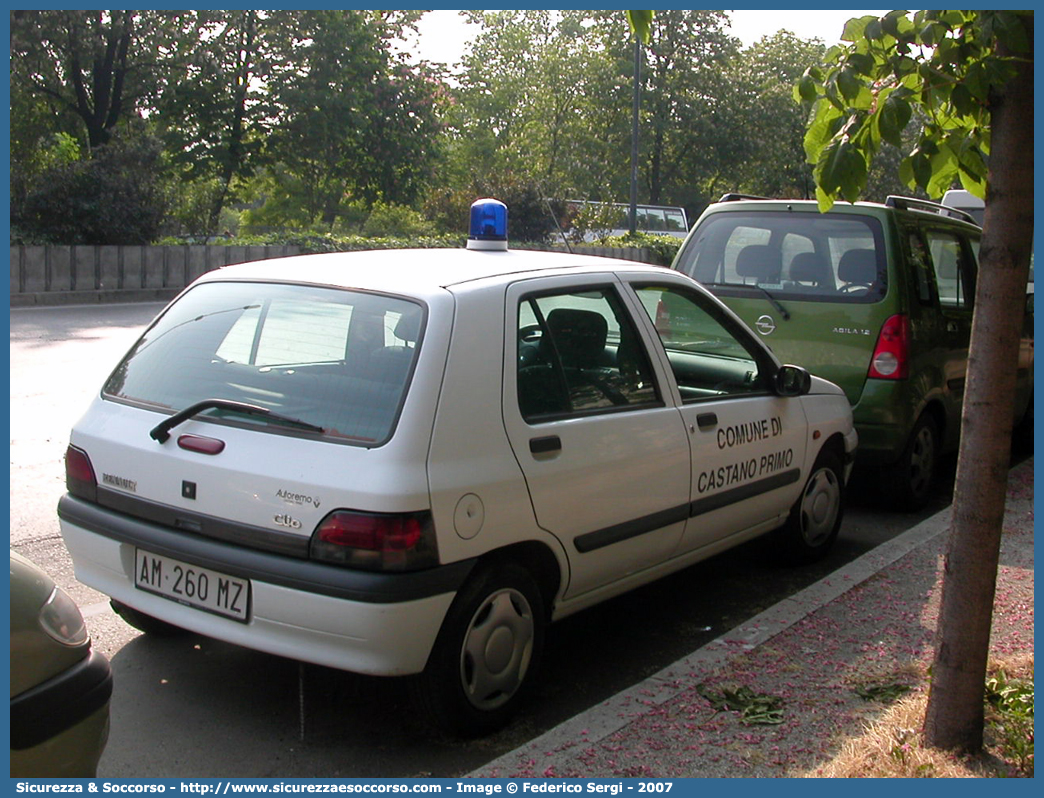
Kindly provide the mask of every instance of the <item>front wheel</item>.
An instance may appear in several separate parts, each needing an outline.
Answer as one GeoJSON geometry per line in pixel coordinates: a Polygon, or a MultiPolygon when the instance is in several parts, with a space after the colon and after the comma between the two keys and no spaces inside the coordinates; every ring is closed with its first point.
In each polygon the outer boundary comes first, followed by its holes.
{"type": "Polygon", "coordinates": [[[789,518],[778,534],[787,559],[797,563],[809,563],[819,560],[827,554],[837,537],[843,516],[844,484],[843,467],[839,457],[834,451],[824,450],[818,457],[800,496],[792,508],[789,518]]]}
{"type": "Polygon", "coordinates": [[[511,718],[531,682],[542,650],[546,621],[542,596],[536,583],[527,570],[513,562],[483,565],[467,582],[452,604],[435,643],[425,671],[413,681],[414,697],[436,725],[455,736],[470,737],[488,734],[505,725],[511,718]]]}

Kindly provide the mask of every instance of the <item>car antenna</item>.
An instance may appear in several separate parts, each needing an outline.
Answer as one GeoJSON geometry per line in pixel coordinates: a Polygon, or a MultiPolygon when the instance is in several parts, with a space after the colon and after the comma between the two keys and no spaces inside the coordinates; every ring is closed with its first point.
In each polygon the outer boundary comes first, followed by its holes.
{"type": "Polygon", "coordinates": [[[545,195],[544,201],[549,214],[553,220],[558,231],[569,254],[573,254],[568,238],[561,226],[558,219],[551,206],[550,200],[545,195]]]}

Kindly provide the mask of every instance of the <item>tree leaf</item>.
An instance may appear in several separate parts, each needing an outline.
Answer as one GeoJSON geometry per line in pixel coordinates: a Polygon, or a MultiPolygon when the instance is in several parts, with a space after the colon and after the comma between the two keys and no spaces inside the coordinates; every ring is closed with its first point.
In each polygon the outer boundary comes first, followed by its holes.
{"type": "Polygon", "coordinates": [[[851,102],[855,101],[858,97],[863,86],[862,82],[855,71],[846,66],[837,75],[836,83],[841,96],[845,100],[851,102]]]}
{"type": "Polygon", "coordinates": [[[804,138],[804,147],[808,163],[817,163],[823,149],[836,134],[844,122],[844,118],[839,110],[828,101],[822,99],[814,106],[814,113],[804,138]]]}
{"type": "Polygon", "coordinates": [[[876,21],[877,18],[873,16],[865,16],[857,18],[852,18],[846,22],[840,41],[855,42],[862,38],[866,27],[872,22],[876,21]]]}
{"type": "Polygon", "coordinates": [[[795,87],[794,91],[795,101],[814,102],[818,95],[817,84],[810,75],[806,72],[799,80],[795,87]]]}
{"type": "Polygon", "coordinates": [[[912,153],[908,160],[910,165],[911,173],[915,186],[923,189],[926,188],[931,179],[932,171],[932,162],[930,156],[922,151],[918,150],[912,153]]]}
{"type": "Polygon", "coordinates": [[[911,105],[896,91],[891,91],[881,104],[875,117],[881,138],[888,143],[896,147],[902,148],[902,134],[912,117],[913,110],[911,105]]]}
{"type": "MultiPolygon", "coordinates": [[[[1019,18],[1020,13],[1024,14],[1026,12],[1010,11],[985,11],[981,12],[983,16],[983,28],[985,34],[994,36],[1006,47],[1013,52],[1021,54],[1030,51],[1031,47],[1026,31],[1026,27],[1019,18]]],[[[1032,21],[1028,24],[1032,27],[1032,21]]]]}
{"type": "Polygon", "coordinates": [[[637,36],[642,43],[648,44],[651,37],[651,27],[654,11],[650,10],[627,10],[627,17],[631,31],[637,36]]]}
{"type": "Polygon", "coordinates": [[[830,194],[826,192],[818,185],[816,187],[816,195],[818,208],[821,213],[825,213],[833,207],[834,203],[834,197],[830,194]]]}
{"type": "Polygon", "coordinates": [[[865,159],[847,136],[834,140],[823,149],[820,159],[816,166],[817,184],[830,194],[839,195],[849,202],[856,202],[866,182],[867,168],[865,159]]]}
{"type": "Polygon", "coordinates": [[[866,76],[872,76],[876,61],[873,56],[865,53],[854,52],[850,54],[847,60],[847,65],[853,69],[858,74],[866,76]]]}

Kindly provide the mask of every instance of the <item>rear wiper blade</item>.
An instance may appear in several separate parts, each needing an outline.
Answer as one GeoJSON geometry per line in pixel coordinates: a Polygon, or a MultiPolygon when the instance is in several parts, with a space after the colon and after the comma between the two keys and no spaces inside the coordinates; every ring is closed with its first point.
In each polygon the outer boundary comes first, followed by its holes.
{"type": "Polygon", "coordinates": [[[176,413],[159,424],[150,431],[150,437],[162,444],[170,438],[170,430],[185,421],[208,409],[218,409],[246,415],[262,417],[283,424],[315,432],[321,433],[325,431],[323,427],[290,417],[280,415],[266,408],[256,405],[228,400],[218,399],[208,399],[196,403],[176,413]]]}
{"type": "Polygon", "coordinates": [[[756,284],[748,287],[752,287],[762,292],[768,300],[780,313],[784,320],[789,321],[791,317],[790,314],[783,306],[770,292],[760,285],[756,284]]]}
{"type": "Polygon", "coordinates": [[[771,293],[762,286],[757,284],[739,283],[705,282],[701,283],[706,286],[714,286],[726,288],[752,288],[761,292],[786,321],[790,321],[791,315],[784,307],[771,293]]]}

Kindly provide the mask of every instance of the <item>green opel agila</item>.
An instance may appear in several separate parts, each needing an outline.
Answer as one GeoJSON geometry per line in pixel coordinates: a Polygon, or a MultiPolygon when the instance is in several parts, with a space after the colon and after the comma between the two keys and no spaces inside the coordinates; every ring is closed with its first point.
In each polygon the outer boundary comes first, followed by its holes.
{"type": "MultiPolygon", "coordinates": [[[[705,209],[680,249],[672,267],[700,281],[750,325],[783,362],[798,364],[843,388],[851,404],[859,441],[856,468],[882,483],[884,497],[898,509],[916,510],[928,503],[941,456],[957,447],[965,382],[981,230],[968,214],[940,204],[893,196],[884,203],[839,204],[822,214],[814,201],[770,200],[730,194],[705,209]]],[[[1015,424],[1031,421],[1033,369],[1032,295],[1030,291],[1018,368],[1018,384],[1013,408],[1015,424]]]]}

